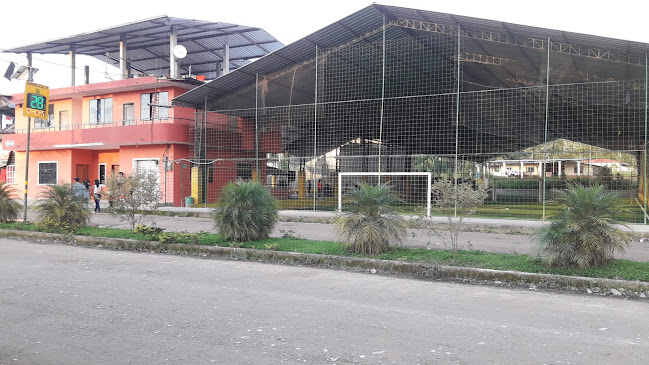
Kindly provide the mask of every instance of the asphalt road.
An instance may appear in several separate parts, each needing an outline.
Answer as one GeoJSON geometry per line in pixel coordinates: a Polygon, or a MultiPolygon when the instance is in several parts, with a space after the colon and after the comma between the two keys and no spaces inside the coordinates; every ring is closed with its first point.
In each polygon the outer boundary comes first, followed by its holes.
{"type": "Polygon", "coordinates": [[[646,303],[607,297],[597,297],[411,280],[374,275],[246,262],[235,262],[146,253],[139,253],[0,239],[0,364],[294,364],[649,364],[649,317],[646,303]]]}

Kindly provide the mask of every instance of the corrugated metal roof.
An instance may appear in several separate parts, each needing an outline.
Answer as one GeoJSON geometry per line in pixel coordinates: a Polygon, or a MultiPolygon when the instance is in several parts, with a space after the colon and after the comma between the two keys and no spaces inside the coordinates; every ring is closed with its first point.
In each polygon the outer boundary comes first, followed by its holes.
{"type": "Polygon", "coordinates": [[[9,49],[5,52],[19,53],[68,54],[72,47],[77,54],[89,55],[119,66],[119,50],[120,38],[123,34],[127,40],[127,57],[134,69],[146,74],[161,76],[169,74],[169,49],[171,26],[177,26],[178,44],[185,46],[188,52],[187,56],[180,61],[181,68],[187,73],[191,65],[192,74],[206,74],[208,79],[216,77],[216,63],[223,60],[225,43],[230,46],[230,69],[236,69],[248,63],[250,59],[256,59],[281,48],[283,44],[261,28],[220,22],[213,22],[164,16],[153,18],[54,40],[9,49]]]}
{"type": "MultiPolygon", "coordinates": [[[[259,59],[231,73],[196,88],[174,99],[175,102],[202,108],[206,99],[212,100],[213,108],[221,109],[225,105],[219,105],[218,100],[225,98],[233,92],[254,86],[256,74],[267,75],[287,69],[295,65],[315,59],[316,46],[322,50],[337,47],[360,38],[362,42],[373,42],[381,40],[382,34],[376,31],[382,27],[384,13],[388,22],[403,19],[455,27],[459,24],[465,39],[475,38],[479,40],[490,35],[501,38],[512,44],[522,44],[527,42],[546,41],[549,37],[554,42],[555,47],[566,46],[574,47],[575,51],[596,56],[619,58],[624,63],[644,63],[645,54],[649,52],[649,44],[528,26],[437,12],[373,4],[299,40],[259,59]]],[[[424,34],[417,30],[404,27],[392,27],[386,35],[387,39],[396,39],[415,34],[424,34]]],[[[518,51],[525,57],[530,57],[531,50],[524,49],[518,51]]],[[[492,47],[500,47],[497,43],[492,47]]],[[[310,97],[305,93],[304,98],[310,97]]]]}

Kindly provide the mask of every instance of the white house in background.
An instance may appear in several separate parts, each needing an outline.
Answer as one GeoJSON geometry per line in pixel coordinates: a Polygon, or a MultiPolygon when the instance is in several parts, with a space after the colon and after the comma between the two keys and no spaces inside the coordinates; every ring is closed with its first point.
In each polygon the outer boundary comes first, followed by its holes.
{"type": "Polygon", "coordinates": [[[523,178],[536,178],[543,177],[544,173],[547,177],[555,177],[564,176],[568,178],[572,178],[582,176],[596,176],[602,167],[606,167],[610,168],[613,174],[629,175],[636,172],[636,168],[628,163],[609,159],[578,159],[548,159],[492,160],[486,163],[487,169],[491,176],[523,178]]]}
{"type": "Polygon", "coordinates": [[[629,164],[624,162],[608,159],[592,159],[581,162],[586,165],[588,170],[592,170],[592,175],[597,175],[599,171],[602,167],[608,167],[613,174],[629,175],[636,172],[636,168],[629,164]]]}

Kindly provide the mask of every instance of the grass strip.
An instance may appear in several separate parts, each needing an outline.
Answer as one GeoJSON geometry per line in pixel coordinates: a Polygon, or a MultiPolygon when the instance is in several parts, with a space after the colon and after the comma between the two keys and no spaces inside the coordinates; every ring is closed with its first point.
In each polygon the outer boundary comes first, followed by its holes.
{"type": "MultiPolygon", "coordinates": [[[[390,252],[372,257],[376,259],[408,262],[425,263],[436,265],[468,267],[487,269],[586,277],[609,279],[635,280],[649,282],[649,262],[640,262],[624,260],[614,260],[604,266],[584,269],[570,268],[556,268],[544,266],[539,258],[530,255],[494,253],[482,251],[466,251],[462,250],[455,253],[449,250],[399,247],[394,247],[390,252]]],[[[348,252],[344,243],[327,241],[317,241],[294,238],[271,238],[263,240],[247,242],[226,242],[217,234],[206,232],[202,232],[194,234],[178,235],[177,243],[195,244],[226,247],[254,248],[254,249],[354,257],[369,257],[367,256],[353,255],[348,252]]],[[[91,227],[84,227],[76,234],[86,236],[156,241],[157,237],[150,235],[139,234],[126,229],[91,227]]],[[[38,231],[36,225],[29,223],[0,223],[0,229],[8,229],[28,231],[38,231]]]]}

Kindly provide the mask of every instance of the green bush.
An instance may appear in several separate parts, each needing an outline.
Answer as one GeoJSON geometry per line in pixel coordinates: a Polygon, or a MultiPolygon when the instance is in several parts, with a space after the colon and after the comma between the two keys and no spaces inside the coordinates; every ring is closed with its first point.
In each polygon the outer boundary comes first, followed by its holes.
{"type": "Polygon", "coordinates": [[[81,198],[76,196],[72,184],[66,183],[61,183],[63,184],[46,186],[38,195],[38,200],[35,207],[38,214],[36,222],[39,229],[50,232],[61,233],[74,233],[81,228],[86,226],[89,222],[91,213],[88,209],[85,209],[85,197],[81,198]]]}
{"type": "Polygon", "coordinates": [[[158,240],[162,243],[188,243],[198,245],[200,244],[200,238],[198,234],[185,232],[163,232],[158,236],[158,240]]]}
{"type": "Polygon", "coordinates": [[[339,235],[351,242],[350,251],[354,253],[374,255],[389,251],[390,241],[394,240],[400,242],[406,233],[404,221],[397,213],[394,208],[399,201],[392,190],[386,184],[372,185],[361,183],[356,190],[352,190],[346,197],[347,203],[352,206],[350,211],[335,221],[339,235]]]}
{"type": "Polygon", "coordinates": [[[137,225],[133,231],[135,233],[137,233],[151,236],[155,238],[162,234],[165,229],[164,228],[147,226],[148,225],[137,225]]]}
{"type": "Polygon", "coordinates": [[[268,238],[276,224],[278,219],[277,207],[274,199],[267,188],[257,182],[238,181],[229,183],[223,187],[218,200],[218,206],[213,215],[216,228],[224,240],[231,241],[250,241],[268,238]]]}
{"type": "Polygon", "coordinates": [[[603,265],[612,259],[615,251],[623,252],[629,243],[628,235],[616,226],[620,224],[619,217],[624,211],[623,201],[615,192],[605,191],[604,185],[585,187],[581,185],[570,185],[568,189],[558,193],[556,200],[561,206],[561,210],[551,218],[551,224],[540,228],[535,232],[534,237],[539,243],[540,250],[544,263],[549,266],[576,267],[583,268],[603,265]]]}
{"type": "Polygon", "coordinates": [[[0,220],[5,222],[15,220],[20,212],[21,208],[21,204],[14,200],[16,195],[17,191],[15,187],[4,182],[0,182],[0,220]]]}

